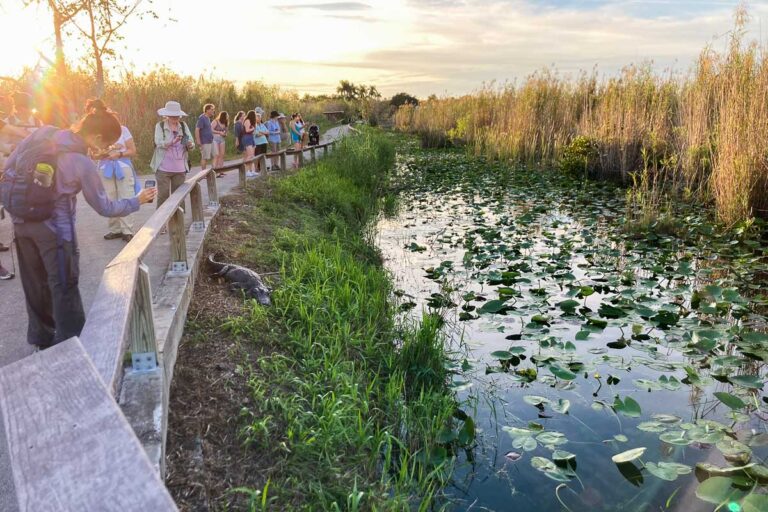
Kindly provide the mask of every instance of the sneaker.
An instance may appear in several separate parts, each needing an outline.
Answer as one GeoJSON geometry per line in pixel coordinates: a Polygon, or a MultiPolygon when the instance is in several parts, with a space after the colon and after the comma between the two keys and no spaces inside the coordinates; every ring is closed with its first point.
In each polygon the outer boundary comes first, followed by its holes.
{"type": "Polygon", "coordinates": [[[0,252],[5,252],[9,250],[10,249],[9,246],[3,245],[5,244],[0,243],[0,252]]]}
{"type": "Polygon", "coordinates": [[[123,234],[121,237],[123,241],[128,242],[129,242],[132,240],[133,236],[132,234],[123,234]]]}
{"type": "Polygon", "coordinates": [[[0,265],[0,280],[9,280],[14,278],[14,274],[10,272],[6,269],[0,265]]]}
{"type": "Polygon", "coordinates": [[[102,237],[106,240],[110,240],[122,238],[122,233],[117,233],[111,232],[106,234],[102,237]]]}

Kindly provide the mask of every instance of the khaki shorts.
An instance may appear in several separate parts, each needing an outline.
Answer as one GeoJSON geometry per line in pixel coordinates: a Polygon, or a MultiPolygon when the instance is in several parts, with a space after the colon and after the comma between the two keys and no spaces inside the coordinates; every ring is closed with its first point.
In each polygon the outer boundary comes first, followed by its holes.
{"type": "Polygon", "coordinates": [[[208,144],[203,144],[200,146],[201,152],[201,158],[205,160],[211,160],[216,157],[218,153],[217,146],[212,143],[208,144]]]}

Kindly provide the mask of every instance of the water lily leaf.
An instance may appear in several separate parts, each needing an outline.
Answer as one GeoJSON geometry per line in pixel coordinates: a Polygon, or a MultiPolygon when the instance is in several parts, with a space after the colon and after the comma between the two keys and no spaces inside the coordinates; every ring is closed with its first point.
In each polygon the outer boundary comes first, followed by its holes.
{"type": "Polygon", "coordinates": [[[681,418],[677,416],[666,414],[655,414],[651,417],[656,421],[667,424],[672,424],[680,422],[681,418]]]}
{"type": "Polygon", "coordinates": [[[630,462],[642,456],[647,448],[645,447],[639,447],[622,452],[613,456],[612,457],[612,461],[617,464],[620,464],[630,462]]]}
{"type": "Polygon", "coordinates": [[[616,319],[621,318],[627,316],[627,313],[623,310],[614,306],[602,303],[598,311],[599,315],[606,318],[616,319]]]}
{"type": "Polygon", "coordinates": [[[584,341],[588,339],[591,333],[590,331],[586,330],[581,330],[576,333],[575,338],[578,341],[584,341]]]}
{"type": "Polygon", "coordinates": [[[658,327],[664,329],[673,326],[677,324],[679,320],[679,315],[670,311],[662,310],[657,312],[655,316],[651,317],[651,321],[653,321],[658,327]]]}
{"type": "Polygon", "coordinates": [[[736,376],[731,376],[727,378],[731,383],[739,385],[744,387],[756,389],[762,389],[764,385],[763,381],[759,375],[740,375],[736,376]]]}
{"type": "Polygon", "coordinates": [[[657,391],[662,389],[661,385],[658,382],[645,379],[636,379],[632,382],[640,389],[649,391],[657,391]]]}
{"type": "Polygon", "coordinates": [[[570,299],[558,303],[558,307],[565,313],[570,315],[575,313],[576,309],[580,306],[580,302],[570,299]]]}
{"type": "Polygon", "coordinates": [[[689,445],[693,440],[686,438],[686,432],[681,430],[682,431],[670,431],[662,433],[659,437],[660,440],[672,445],[684,446],[689,445]]]}
{"type": "Polygon", "coordinates": [[[677,479],[678,475],[677,471],[673,468],[666,466],[660,466],[653,462],[645,463],[645,469],[658,478],[669,481],[673,481],[677,479]]]}
{"type": "Polygon", "coordinates": [[[744,408],[746,405],[746,403],[736,396],[732,394],[724,392],[714,392],[714,396],[723,403],[730,408],[734,410],[738,410],[744,408]]]}
{"type": "Polygon", "coordinates": [[[566,380],[574,380],[577,375],[570,371],[555,365],[549,367],[550,372],[557,377],[566,380]]]}
{"type": "Polygon", "coordinates": [[[745,493],[733,487],[733,479],[728,477],[716,476],[708,479],[701,483],[697,488],[695,493],[698,498],[711,504],[719,505],[728,501],[735,501],[741,498],[745,493]]]}
{"type": "Polygon", "coordinates": [[[490,356],[496,359],[501,360],[506,360],[510,359],[514,356],[513,355],[510,351],[501,350],[499,351],[495,351],[490,354],[490,356]]]}
{"type": "Polygon", "coordinates": [[[513,439],[519,437],[531,437],[534,433],[532,430],[524,428],[508,426],[503,426],[502,430],[508,433],[513,439]]]}
{"type": "Polygon", "coordinates": [[[542,472],[547,476],[552,479],[559,482],[568,482],[576,474],[572,471],[558,467],[556,464],[548,459],[541,457],[533,457],[530,464],[536,469],[542,472]]]}
{"type": "Polygon", "coordinates": [[[483,306],[476,311],[481,314],[496,314],[503,311],[507,308],[505,301],[501,300],[491,300],[484,303],[483,306]]]}
{"type": "Polygon", "coordinates": [[[624,443],[628,442],[628,437],[622,434],[617,434],[619,435],[614,435],[613,437],[616,441],[624,443]]]}
{"type": "Polygon", "coordinates": [[[546,397],[535,395],[527,395],[522,398],[527,403],[538,407],[544,404],[549,404],[550,400],[546,397]]]}
{"type": "Polygon", "coordinates": [[[568,442],[564,434],[557,432],[544,432],[536,436],[536,440],[540,443],[546,446],[556,446],[564,444],[568,442]]]}
{"type": "Polygon", "coordinates": [[[628,396],[622,401],[617,395],[613,405],[614,410],[621,413],[626,416],[631,417],[639,417],[641,414],[641,409],[639,404],[632,398],[628,396]]]}
{"type": "Polygon", "coordinates": [[[555,404],[554,402],[551,406],[553,410],[562,414],[567,414],[571,404],[569,400],[560,398],[555,404]]]}
{"type": "Polygon", "coordinates": [[[716,447],[720,450],[726,459],[731,462],[737,462],[742,464],[746,464],[750,461],[752,450],[746,445],[729,437],[725,437],[716,442],[716,447]]]}
{"type": "Polygon", "coordinates": [[[642,431],[649,432],[657,432],[655,433],[664,432],[667,428],[667,426],[657,421],[646,421],[648,422],[643,422],[637,425],[637,428],[642,431]]]}
{"type": "Polygon", "coordinates": [[[741,503],[742,508],[742,512],[763,512],[768,510],[768,495],[764,494],[754,494],[754,493],[745,497],[741,503]]]}

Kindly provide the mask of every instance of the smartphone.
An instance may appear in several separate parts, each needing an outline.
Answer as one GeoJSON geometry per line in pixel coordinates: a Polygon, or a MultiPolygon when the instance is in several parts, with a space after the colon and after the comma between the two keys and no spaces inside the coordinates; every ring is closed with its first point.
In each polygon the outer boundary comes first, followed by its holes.
{"type": "Polygon", "coordinates": [[[152,188],[156,187],[156,180],[153,180],[149,179],[144,181],[144,188],[152,188]]]}

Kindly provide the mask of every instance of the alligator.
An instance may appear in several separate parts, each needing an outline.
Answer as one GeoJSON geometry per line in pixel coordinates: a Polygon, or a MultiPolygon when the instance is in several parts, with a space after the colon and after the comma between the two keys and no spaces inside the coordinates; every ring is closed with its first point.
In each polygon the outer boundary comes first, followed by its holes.
{"type": "Polygon", "coordinates": [[[239,265],[216,262],[213,255],[209,255],[208,261],[209,265],[215,272],[212,277],[222,277],[231,283],[229,287],[232,292],[242,290],[248,298],[255,298],[261,305],[271,305],[270,294],[271,290],[266,286],[259,275],[254,271],[239,265]]]}

